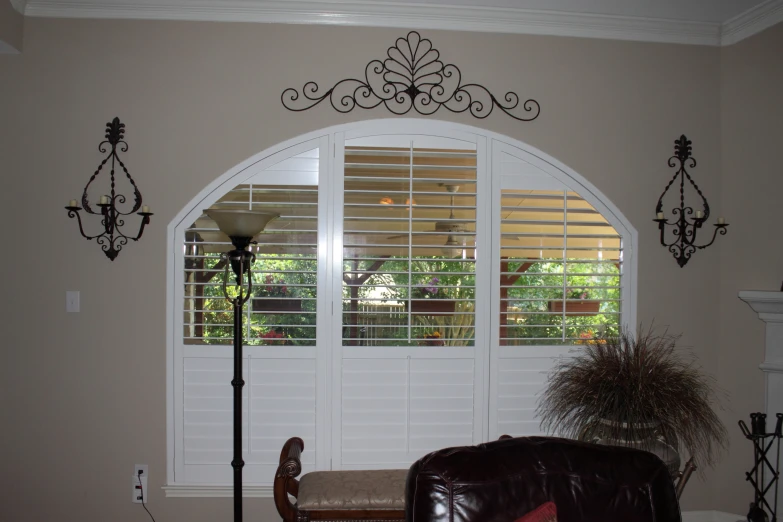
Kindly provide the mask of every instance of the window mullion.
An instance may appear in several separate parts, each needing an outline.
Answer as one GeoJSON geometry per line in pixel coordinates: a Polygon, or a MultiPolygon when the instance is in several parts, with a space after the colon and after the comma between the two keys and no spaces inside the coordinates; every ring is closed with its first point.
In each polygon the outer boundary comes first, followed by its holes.
{"type": "Polygon", "coordinates": [[[562,249],[563,271],[563,281],[562,279],[563,291],[562,322],[561,337],[563,342],[565,343],[566,336],[567,288],[568,270],[567,253],[568,231],[568,221],[567,217],[568,213],[568,207],[567,190],[563,190],[563,242],[562,249]]]}
{"type": "Polygon", "coordinates": [[[412,227],[413,219],[413,208],[414,204],[413,191],[413,140],[410,141],[409,156],[408,211],[408,257],[407,261],[408,271],[408,289],[407,326],[408,342],[412,341],[412,330],[411,326],[412,320],[412,283],[413,235],[412,227]]]}

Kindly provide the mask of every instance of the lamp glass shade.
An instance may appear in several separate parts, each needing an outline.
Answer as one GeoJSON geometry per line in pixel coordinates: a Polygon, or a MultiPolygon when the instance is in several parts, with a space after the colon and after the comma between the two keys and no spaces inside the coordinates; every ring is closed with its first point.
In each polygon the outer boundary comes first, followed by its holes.
{"type": "Polygon", "coordinates": [[[274,219],[279,217],[279,214],[269,212],[240,209],[206,209],[205,214],[216,223],[221,232],[230,237],[240,237],[251,238],[262,232],[267,224],[274,219]]]}

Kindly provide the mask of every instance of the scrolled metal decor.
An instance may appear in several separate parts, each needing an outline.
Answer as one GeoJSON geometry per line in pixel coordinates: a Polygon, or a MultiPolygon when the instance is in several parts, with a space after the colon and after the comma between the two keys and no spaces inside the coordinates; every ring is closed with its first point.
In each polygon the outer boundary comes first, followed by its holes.
{"type": "Polygon", "coordinates": [[[142,236],[145,226],[150,223],[149,206],[142,206],[142,196],[136,184],[117,152],[127,152],[129,146],[124,140],[125,125],[116,117],[106,124],[105,139],[98,146],[99,152],[107,154],[85,186],[81,200],[82,207],[79,207],[76,200],[71,200],[66,209],[70,218],[77,218],[81,235],[89,240],[95,239],[107,257],[113,261],[129,240],[137,241],[142,236]],[[100,196],[96,204],[100,210],[94,210],[89,201],[88,189],[110,159],[110,192],[100,196]],[[130,210],[124,212],[118,208],[118,204],[122,205],[126,203],[126,196],[116,192],[115,168],[119,165],[133,189],[134,202],[130,210]],[[90,235],[85,233],[80,212],[82,208],[87,214],[100,215],[103,229],[100,234],[90,235]],[[120,228],[126,224],[123,217],[135,213],[142,217],[137,236],[127,236],[120,228]]]}
{"type": "Polygon", "coordinates": [[[722,216],[718,218],[712,238],[707,244],[696,245],[697,233],[710,216],[710,208],[706,198],[686,169],[696,167],[697,162],[692,156],[692,142],[682,135],[679,139],[675,140],[675,153],[668,161],[668,166],[677,170],[674,176],[669,182],[659,199],[655,209],[656,215],[654,221],[658,223],[661,244],[669,249],[681,268],[690,260],[692,254],[698,249],[703,249],[713,244],[718,234],[726,235],[728,225],[722,216]],[[679,178],[680,206],[672,209],[673,219],[667,220],[663,211],[663,200],[670,188],[679,178]],[[685,201],[686,179],[701,199],[702,209],[694,211],[693,207],[686,205],[685,201]],[[672,227],[674,239],[670,242],[666,241],[666,227],[672,227]]]}
{"type": "Polygon", "coordinates": [[[328,99],[334,109],[342,113],[348,113],[357,106],[363,109],[372,109],[382,104],[395,115],[405,115],[412,109],[422,115],[432,115],[442,107],[454,113],[470,112],[476,118],[483,119],[490,115],[495,107],[515,119],[521,121],[532,121],[540,115],[540,105],[536,100],[528,99],[522,103],[520,116],[509,112],[520,106],[520,98],[515,92],[507,92],[501,102],[486,87],[473,83],[462,83],[462,73],[456,65],[442,63],[438,49],[434,49],[430,40],[422,37],[418,32],[412,31],[404,38],[398,38],[394,46],[387,48],[387,59],[370,61],[365,68],[365,79],[346,78],[338,82],[326,92],[320,94],[318,84],[312,81],[306,83],[300,92],[293,88],[285,89],[281,96],[282,103],[289,110],[298,112],[307,110],[328,99]]]}

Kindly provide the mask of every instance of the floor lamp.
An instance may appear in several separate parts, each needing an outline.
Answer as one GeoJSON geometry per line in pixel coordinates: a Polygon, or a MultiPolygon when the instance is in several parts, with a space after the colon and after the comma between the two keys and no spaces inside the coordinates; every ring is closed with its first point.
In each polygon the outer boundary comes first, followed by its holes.
{"type": "Polygon", "coordinates": [[[234,485],[234,522],[242,522],[242,472],[244,464],[242,457],[242,388],[244,388],[242,351],[243,347],[243,306],[252,295],[252,279],[251,266],[256,257],[248,248],[256,235],[263,231],[265,226],[280,215],[273,213],[249,210],[219,209],[209,209],[204,212],[215,222],[220,230],[229,237],[235,249],[221,255],[221,259],[225,261],[225,270],[223,282],[224,297],[233,305],[233,344],[234,374],[231,383],[233,387],[233,458],[232,462],[234,485]],[[234,296],[228,293],[229,277],[229,265],[232,270],[237,289],[234,296]]]}

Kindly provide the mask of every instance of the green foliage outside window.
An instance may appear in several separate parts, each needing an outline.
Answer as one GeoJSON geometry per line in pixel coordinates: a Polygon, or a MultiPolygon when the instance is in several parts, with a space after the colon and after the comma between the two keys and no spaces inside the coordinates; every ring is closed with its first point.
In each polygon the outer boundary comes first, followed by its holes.
{"type": "MultiPolygon", "coordinates": [[[[526,271],[521,272],[507,292],[506,325],[503,344],[549,344],[554,345],[586,342],[598,335],[616,335],[618,331],[620,304],[619,270],[615,262],[568,262],[564,285],[563,262],[542,262],[531,264],[526,271]],[[597,313],[589,315],[551,312],[548,307],[550,302],[562,302],[564,298],[568,301],[594,301],[597,313]]],[[[472,300],[475,295],[475,275],[467,272],[474,269],[472,262],[447,261],[433,257],[412,260],[410,290],[412,299],[439,299],[472,300]]],[[[407,302],[409,293],[408,261],[402,258],[390,258],[359,289],[358,298],[378,301],[376,287],[381,288],[382,302],[407,302]]],[[[429,338],[449,321],[442,316],[430,317],[414,316],[413,339],[429,338]]],[[[383,344],[399,344],[407,340],[407,328],[395,328],[387,332],[387,336],[398,341],[383,344]]],[[[372,263],[365,260],[357,264],[354,271],[368,270],[372,263]]],[[[514,272],[524,263],[509,261],[507,272],[514,272]]],[[[344,284],[343,288],[346,312],[351,289],[344,284]]]]}
{"type": "MultiPolygon", "coordinates": [[[[617,335],[620,307],[619,268],[614,262],[596,263],[567,262],[567,273],[564,284],[563,261],[551,262],[542,261],[531,265],[525,272],[521,272],[519,277],[508,291],[507,344],[562,344],[564,325],[566,342],[582,342],[597,335],[617,335]],[[566,312],[570,301],[595,301],[599,312],[594,315],[576,315],[551,312],[548,307],[550,302],[562,301],[566,297],[566,312]],[[531,342],[524,341],[531,338],[531,342]]],[[[508,272],[516,271],[522,262],[509,262],[508,272]]]]}
{"type": "MultiPolygon", "coordinates": [[[[279,257],[272,254],[262,254],[252,266],[253,288],[253,298],[245,305],[244,336],[245,345],[273,344],[278,345],[314,345],[315,341],[317,262],[310,257],[289,254],[279,257]],[[253,311],[253,300],[257,298],[270,298],[276,300],[276,308],[294,305],[291,310],[278,310],[269,312],[253,311]]],[[[233,338],[233,319],[231,305],[224,297],[222,284],[225,275],[222,271],[214,276],[210,284],[204,286],[204,342],[208,344],[229,344],[233,338]]],[[[218,257],[205,260],[205,269],[213,268],[220,262],[218,257]]]]}
{"type": "MultiPolygon", "coordinates": [[[[507,291],[507,312],[503,344],[563,344],[564,326],[566,343],[580,342],[598,335],[617,335],[620,307],[619,270],[613,262],[599,263],[568,262],[564,285],[563,261],[534,263],[516,279],[507,291]],[[549,302],[564,301],[590,300],[598,302],[598,313],[591,315],[576,315],[551,312],[548,307],[549,302]]],[[[314,345],[316,316],[316,260],[289,254],[280,258],[267,254],[253,265],[254,296],[291,300],[301,302],[299,310],[279,313],[251,312],[249,323],[245,318],[245,345],[268,344],[314,345]]],[[[407,258],[388,258],[357,290],[359,299],[365,304],[407,303],[410,291],[411,299],[448,299],[461,301],[463,310],[474,311],[471,302],[475,296],[475,279],[473,262],[446,261],[437,257],[413,259],[411,267],[410,287],[407,258]]],[[[233,336],[231,307],[223,296],[222,283],[224,275],[221,270],[204,289],[203,339],[206,344],[229,344],[233,336]]],[[[449,318],[414,316],[412,339],[424,339],[437,331],[443,336],[450,325],[449,318]]],[[[386,344],[407,344],[407,327],[394,326],[385,331],[386,344]]],[[[344,318],[350,317],[351,287],[343,284],[344,318]]],[[[461,335],[473,337],[473,316],[469,325],[463,317],[459,318],[461,335]]],[[[357,261],[345,269],[361,272],[369,269],[375,261],[357,261]]],[[[215,268],[220,259],[216,257],[205,260],[205,269],[215,268]]],[[[515,272],[522,263],[509,260],[507,272],[515,272]]],[[[253,310],[250,301],[244,310],[253,310]]]]}

